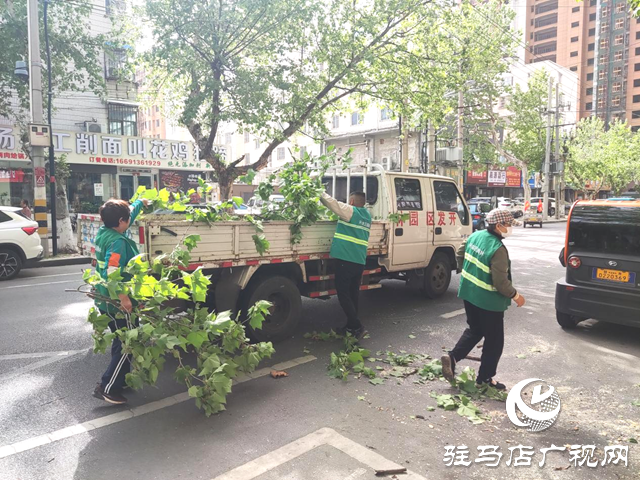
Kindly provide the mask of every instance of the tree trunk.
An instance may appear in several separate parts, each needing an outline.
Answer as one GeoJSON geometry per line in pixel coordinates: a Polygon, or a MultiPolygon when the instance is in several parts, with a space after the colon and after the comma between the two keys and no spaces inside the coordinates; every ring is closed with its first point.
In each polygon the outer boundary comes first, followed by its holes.
{"type": "Polygon", "coordinates": [[[56,212],[58,243],[58,249],[59,253],[77,253],[77,242],[73,232],[69,215],[68,204],[65,183],[67,182],[59,181],[56,184],[56,212]]]}
{"type": "Polygon", "coordinates": [[[233,175],[233,171],[227,168],[227,169],[218,171],[218,183],[220,190],[220,198],[221,202],[225,202],[232,198],[233,188],[233,183],[236,177],[233,175]]]}
{"type": "Polygon", "coordinates": [[[522,167],[521,168],[523,179],[524,200],[525,204],[530,201],[531,197],[531,189],[528,180],[529,180],[528,169],[527,165],[523,163],[522,167]]]}

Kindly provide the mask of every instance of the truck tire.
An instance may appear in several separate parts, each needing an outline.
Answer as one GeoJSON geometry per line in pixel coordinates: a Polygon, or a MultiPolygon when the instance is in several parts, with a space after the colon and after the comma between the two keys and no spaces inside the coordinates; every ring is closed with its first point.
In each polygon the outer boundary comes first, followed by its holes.
{"type": "Polygon", "coordinates": [[[447,290],[449,286],[451,278],[451,264],[448,256],[444,253],[438,251],[432,258],[430,263],[425,270],[424,281],[424,294],[429,298],[434,299],[443,295],[447,290]]]}
{"type": "Polygon", "coordinates": [[[277,341],[282,340],[292,335],[301,317],[302,303],[300,293],[296,284],[288,278],[283,276],[257,278],[255,283],[249,287],[244,298],[242,309],[244,318],[250,307],[260,300],[266,300],[272,302],[271,314],[265,318],[261,329],[253,329],[247,325],[247,331],[252,339],[258,341],[277,341]]]}
{"type": "Polygon", "coordinates": [[[0,281],[9,280],[16,277],[22,268],[22,260],[19,254],[12,249],[2,248],[0,251],[0,281]]]}
{"type": "Polygon", "coordinates": [[[556,316],[558,324],[564,329],[573,329],[582,321],[586,319],[558,311],[556,311],[556,316]]]}

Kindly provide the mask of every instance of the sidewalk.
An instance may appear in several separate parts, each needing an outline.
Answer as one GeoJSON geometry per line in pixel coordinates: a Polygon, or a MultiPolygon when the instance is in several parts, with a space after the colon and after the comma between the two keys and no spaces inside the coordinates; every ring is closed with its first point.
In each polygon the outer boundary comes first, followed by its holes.
{"type": "Polygon", "coordinates": [[[29,263],[23,267],[26,269],[33,268],[64,266],[74,265],[91,264],[91,257],[77,254],[62,254],[55,257],[44,258],[39,261],[29,263]]]}

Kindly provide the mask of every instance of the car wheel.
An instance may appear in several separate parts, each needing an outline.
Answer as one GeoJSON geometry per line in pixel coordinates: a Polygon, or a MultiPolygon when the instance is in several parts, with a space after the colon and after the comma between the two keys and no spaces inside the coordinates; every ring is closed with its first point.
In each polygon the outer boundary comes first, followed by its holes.
{"type": "Polygon", "coordinates": [[[549,214],[550,216],[554,216],[556,212],[555,208],[551,207],[549,210],[549,214]]]}
{"type": "Polygon", "coordinates": [[[9,280],[17,276],[22,267],[22,260],[19,254],[13,250],[7,249],[0,249],[0,281],[9,280]]]}
{"type": "Polygon", "coordinates": [[[575,328],[577,324],[587,319],[573,315],[572,315],[558,311],[556,311],[556,316],[558,324],[564,329],[571,329],[575,328]]]}
{"type": "Polygon", "coordinates": [[[255,284],[248,289],[243,303],[242,314],[245,319],[249,308],[260,300],[266,300],[272,303],[269,315],[265,319],[260,330],[247,327],[249,336],[256,341],[277,341],[282,340],[292,335],[301,317],[302,303],[299,289],[293,281],[283,276],[275,276],[273,277],[264,277],[256,280],[255,284]]]}
{"type": "Polygon", "coordinates": [[[424,292],[427,297],[433,299],[440,297],[446,292],[449,286],[451,278],[451,266],[449,258],[445,253],[437,252],[432,258],[430,263],[425,270],[424,281],[424,292]]]}
{"type": "Polygon", "coordinates": [[[480,222],[479,223],[477,229],[478,230],[484,230],[486,227],[485,223],[484,222],[484,221],[480,222]]]}

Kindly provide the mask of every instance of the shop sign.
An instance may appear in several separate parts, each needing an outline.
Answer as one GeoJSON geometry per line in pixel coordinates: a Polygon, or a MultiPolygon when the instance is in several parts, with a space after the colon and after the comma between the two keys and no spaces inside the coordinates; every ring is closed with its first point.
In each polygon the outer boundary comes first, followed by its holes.
{"type": "MultiPolygon", "coordinates": [[[[53,131],[53,142],[55,152],[60,155],[65,154],[67,162],[73,164],[101,164],[126,167],[158,168],[172,170],[197,170],[204,171],[213,169],[209,163],[200,159],[197,145],[192,142],[175,141],[162,139],[122,136],[118,135],[83,132],[53,131]]],[[[15,160],[28,160],[24,154],[20,153],[19,138],[19,129],[15,127],[0,127],[0,158],[15,160]]],[[[213,151],[221,155],[223,160],[227,159],[225,146],[213,145],[213,151]]]]}
{"type": "Polygon", "coordinates": [[[506,182],[506,170],[489,170],[488,173],[488,183],[487,183],[489,187],[498,186],[505,186],[506,182]]]}
{"type": "Polygon", "coordinates": [[[521,171],[515,167],[511,166],[506,168],[506,187],[514,187],[519,188],[521,185],[521,171]]]}
{"type": "Polygon", "coordinates": [[[25,172],[21,169],[0,169],[0,183],[20,183],[24,181],[25,172]]]}
{"type": "Polygon", "coordinates": [[[467,171],[467,184],[483,185],[487,185],[487,170],[483,171],[467,171]]]}
{"type": "Polygon", "coordinates": [[[104,194],[104,187],[103,183],[95,183],[94,186],[94,195],[97,196],[102,197],[104,194]]]}

